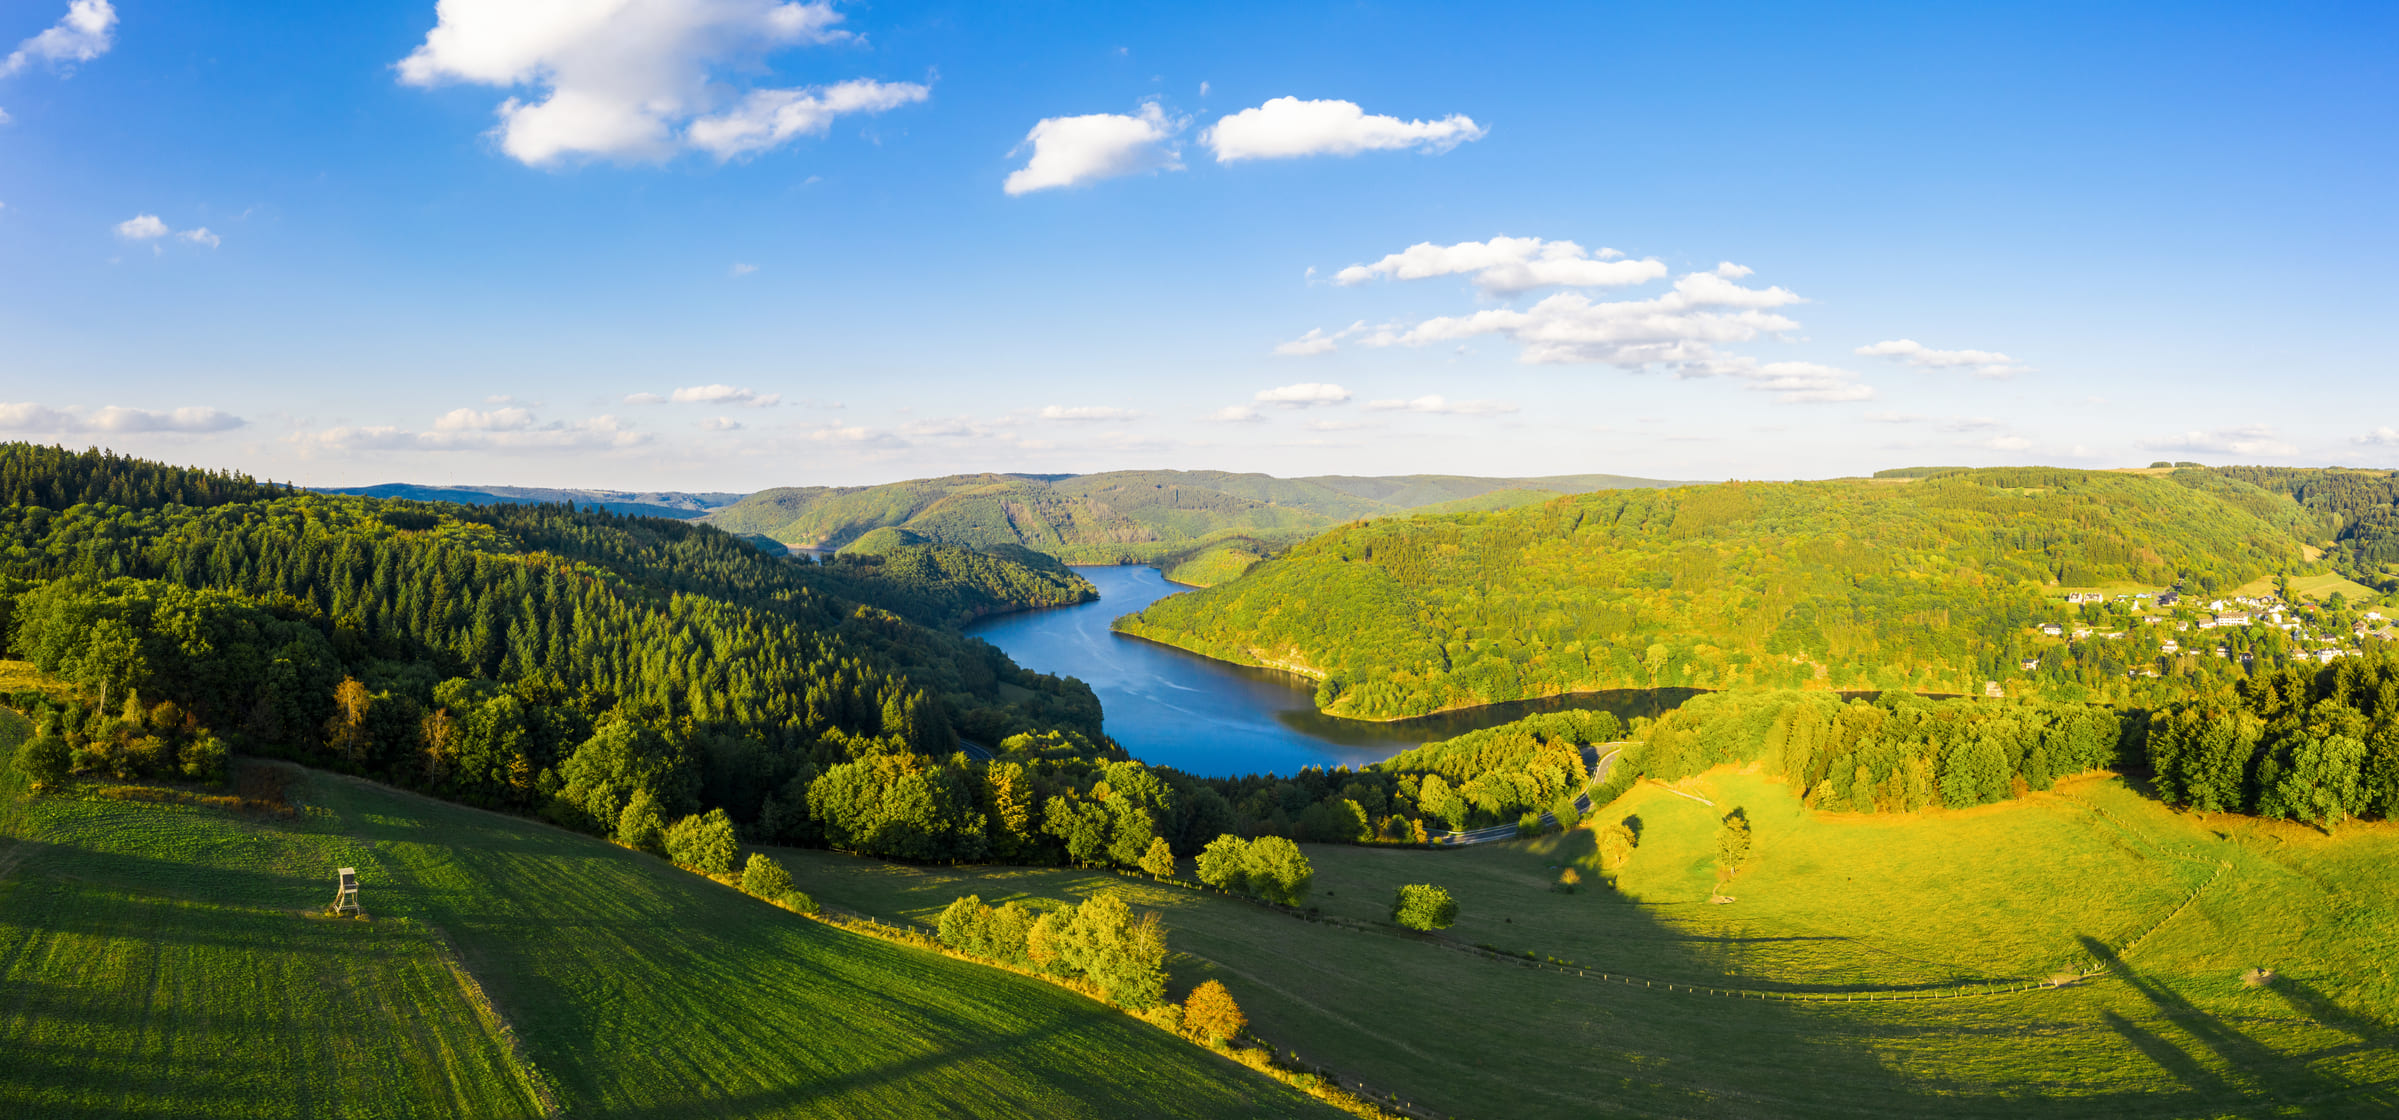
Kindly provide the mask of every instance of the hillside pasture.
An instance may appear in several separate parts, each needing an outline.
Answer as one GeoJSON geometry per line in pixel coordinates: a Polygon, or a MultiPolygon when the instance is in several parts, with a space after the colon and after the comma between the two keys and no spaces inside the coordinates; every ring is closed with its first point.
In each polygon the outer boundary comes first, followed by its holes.
{"type": "Polygon", "coordinates": [[[1594,826],[1638,817],[1641,842],[1616,891],[1599,885],[1591,830],[1455,852],[1312,846],[1319,923],[1225,896],[1113,874],[1049,869],[910,867],[824,853],[790,853],[798,878],[821,898],[889,918],[928,922],[956,895],[1056,903],[1118,889],[1166,915],[1178,988],[1212,977],[1228,984],[1263,1037],[1350,1077],[1454,1115],[1491,1117],[1917,1115],[2191,1116],[2289,1111],[2356,1112],[2391,1105],[2399,1064],[2387,946],[2399,942],[2399,914],[2389,903],[2399,828],[2353,826],[2324,841],[2268,822],[2203,822],[2169,812],[2114,778],[2077,780],[2055,794],[1963,812],[1876,818],[1802,812],[1788,790],[1758,775],[1719,770],[1686,783],[1687,797],[1645,784],[1593,816],[1594,826]],[[1392,892],[1407,881],[1445,886],[1462,905],[1457,926],[1437,936],[1402,932],[1387,922],[1392,892]],[[1734,804],[1752,817],[1757,856],[1712,905],[1716,822],[1734,804]],[[2046,979],[2098,961],[2115,970],[2076,984],[2009,995],[1948,998],[1962,984],[2046,979]],[[1545,968],[1472,950],[1477,944],[1541,959],[1545,968]],[[1569,866],[1585,880],[1573,894],[1551,889],[1569,866]],[[1737,997],[1665,990],[1664,984],[1744,991],[1737,997]],[[2271,980],[2245,984],[2249,969],[2273,969],[2271,980]]]}
{"type": "Polygon", "coordinates": [[[1296,1093],[1118,1012],[1046,984],[844,932],[780,910],[642,854],[521,820],[416,797],[355,780],[286,768],[294,819],[74,794],[23,799],[13,769],[0,770],[0,1057],[0,1115],[58,1117],[580,1116],[593,1117],[1259,1116],[1333,1114],[1296,1093]],[[358,867],[367,920],[323,918],[338,866],[358,867]]]}

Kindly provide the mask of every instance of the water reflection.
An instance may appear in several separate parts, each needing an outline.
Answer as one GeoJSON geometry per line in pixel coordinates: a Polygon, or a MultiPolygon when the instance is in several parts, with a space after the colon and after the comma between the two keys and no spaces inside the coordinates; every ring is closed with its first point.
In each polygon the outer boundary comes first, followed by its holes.
{"type": "Polygon", "coordinates": [[[1390,723],[1347,720],[1324,715],[1313,707],[1313,683],[1293,674],[1230,665],[1110,631],[1110,622],[1182,589],[1149,567],[1078,567],[1101,593],[1098,602],[991,618],[969,628],[968,633],[991,642],[1028,669],[1080,678],[1092,687],[1103,706],[1106,731],[1139,760],[1204,775],[1293,772],[1305,766],[1362,766],[1421,744],[1548,710],[1609,710],[1626,717],[1663,711],[1690,694],[1689,690],[1624,690],[1510,703],[1390,723]]]}

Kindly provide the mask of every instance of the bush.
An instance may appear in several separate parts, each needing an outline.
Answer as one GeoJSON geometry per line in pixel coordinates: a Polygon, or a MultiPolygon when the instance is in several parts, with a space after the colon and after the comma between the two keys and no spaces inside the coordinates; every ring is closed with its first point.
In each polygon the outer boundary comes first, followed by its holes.
{"type": "Polygon", "coordinates": [[[1398,887],[1391,912],[1393,921],[1404,927],[1421,931],[1429,931],[1451,927],[1458,916],[1458,905],[1446,889],[1430,884],[1409,884],[1398,887]]]}
{"type": "Polygon", "coordinates": [[[664,827],[653,798],[647,790],[637,790],[618,814],[614,839],[621,845],[654,854],[664,854],[664,827]]]}
{"type": "Polygon", "coordinates": [[[713,877],[730,875],[738,848],[738,842],[730,819],[722,809],[712,809],[705,813],[684,817],[665,833],[664,841],[668,856],[675,865],[713,877]]]}
{"type": "Polygon", "coordinates": [[[1182,1026],[1194,1035],[1219,1044],[1238,1038],[1247,1026],[1246,1017],[1223,984],[1215,980],[1208,980],[1199,985],[1184,1002],[1182,1017],[1182,1026]]]}
{"type": "Polygon", "coordinates": [[[792,888],[792,880],[788,872],[777,862],[763,855],[752,853],[744,867],[741,885],[744,892],[756,897],[772,901],[780,898],[792,888]]]}
{"type": "Polygon", "coordinates": [[[179,752],[179,760],[182,773],[189,780],[214,783],[223,781],[229,752],[225,744],[214,735],[203,732],[184,745],[179,752]]]}
{"type": "Polygon", "coordinates": [[[66,741],[53,732],[46,732],[28,739],[19,749],[15,762],[18,769],[25,774],[36,790],[51,788],[64,782],[68,776],[72,757],[66,741]]]}
{"type": "Polygon", "coordinates": [[[799,913],[813,915],[819,913],[819,905],[813,897],[801,890],[794,889],[785,893],[778,901],[783,905],[799,913]]]}

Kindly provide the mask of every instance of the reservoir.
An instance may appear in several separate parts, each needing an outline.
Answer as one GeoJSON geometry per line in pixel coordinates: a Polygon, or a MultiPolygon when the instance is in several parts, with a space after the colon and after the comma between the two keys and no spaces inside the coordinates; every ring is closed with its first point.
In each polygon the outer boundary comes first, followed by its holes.
{"type": "Polygon", "coordinates": [[[1237,666],[1112,632],[1111,621],[1183,589],[1147,566],[1076,567],[1101,595],[1092,603],[1004,615],[973,624],[966,633],[990,642],[1027,669],[1082,679],[1102,702],[1105,731],[1138,760],[1206,776],[1294,772],[1305,767],[1362,766],[1427,742],[1518,719],[1533,712],[1570,708],[1609,709],[1627,715],[1680,701],[1645,693],[1599,693],[1496,705],[1388,723],[1326,717],[1313,706],[1313,682],[1293,674],[1237,666]]]}

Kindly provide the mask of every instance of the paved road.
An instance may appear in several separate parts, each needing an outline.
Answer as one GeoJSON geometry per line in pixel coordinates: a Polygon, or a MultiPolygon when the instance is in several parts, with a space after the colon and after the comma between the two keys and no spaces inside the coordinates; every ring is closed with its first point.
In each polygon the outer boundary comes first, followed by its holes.
{"type": "MultiPolygon", "coordinates": [[[[1578,815],[1587,815],[1594,809],[1590,802],[1590,790],[1604,782],[1627,742],[1585,745],[1582,750],[1589,774],[1583,789],[1576,794],[1575,809],[1578,815]]],[[[1463,832],[1430,833],[1431,843],[1448,846],[1467,846],[1518,838],[1518,824],[1511,822],[1463,832]]],[[[1557,824],[1555,814],[1544,811],[1540,817],[1542,829],[1554,828],[1557,824]]]]}

